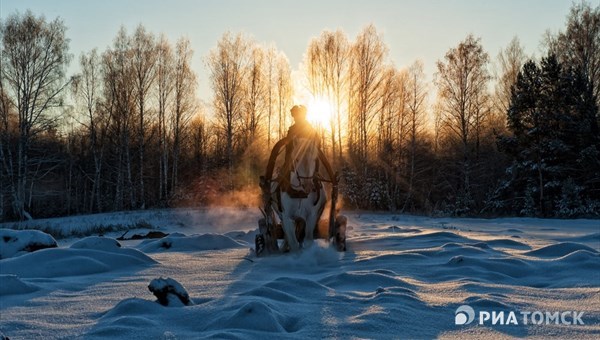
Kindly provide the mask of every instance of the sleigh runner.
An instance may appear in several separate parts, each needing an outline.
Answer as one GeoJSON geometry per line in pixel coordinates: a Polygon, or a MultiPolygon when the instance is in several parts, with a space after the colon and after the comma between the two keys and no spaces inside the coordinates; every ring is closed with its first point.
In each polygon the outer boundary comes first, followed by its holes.
{"type": "Polygon", "coordinates": [[[302,137],[288,136],[276,143],[272,150],[267,166],[265,175],[260,177],[260,186],[262,193],[262,205],[261,210],[263,217],[258,221],[259,233],[255,238],[255,250],[257,256],[285,251],[294,250],[315,239],[326,239],[339,251],[346,251],[346,228],[347,220],[345,216],[336,214],[336,208],[338,193],[339,174],[333,170],[330,164],[322,151],[318,146],[318,139],[314,136],[302,137]],[[325,190],[325,184],[329,184],[331,188],[331,196],[328,219],[321,219],[327,200],[327,196],[325,190]],[[286,150],[283,166],[276,170],[275,165],[283,150],[286,150]],[[326,177],[321,176],[320,167],[325,169],[326,177]],[[278,240],[283,240],[283,245],[280,249],[278,240]]]}

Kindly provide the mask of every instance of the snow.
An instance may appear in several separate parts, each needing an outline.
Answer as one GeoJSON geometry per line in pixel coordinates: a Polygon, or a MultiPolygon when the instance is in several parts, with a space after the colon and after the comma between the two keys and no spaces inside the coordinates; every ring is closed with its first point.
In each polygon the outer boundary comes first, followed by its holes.
{"type": "Polygon", "coordinates": [[[0,259],[4,259],[24,254],[31,251],[43,248],[57,247],[57,242],[53,237],[47,234],[37,230],[20,230],[0,229],[0,259]]]}
{"type": "Polygon", "coordinates": [[[90,236],[76,242],[71,245],[70,248],[75,249],[91,249],[107,251],[118,251],[118,248],[121,248],[121,244],[116,240],[111,238],[95,236],[90,236]]]}
{"type": "Polygon", "coordinates": [[[145,252],[174,251],[193,251],[214,250],[236,248],[242,247],[245,245],[227,236],[216,234],[208,234],[188,236],[181,234],[176,234],[174,235],[170,235],[161,239],[151,240],[146,240],[141,243],[138,248],[145,252]]]}
{"type": "Polygon", "coordinates": [[[104,251],[92,249],[62,248],[54,248],[52,249],[44,249],[18,257],[3,260],[1,264],[0,273],[5,274],[13,274],[17,275],[21,278],[54,278],[68,276],[76,276],[87,275],[106,272],[125,268],[136,267],[154,264],[157,262],[138,250],[132,249],[122,249],[118,248],[111,251],[104,251]]]}
{"type": "Polygon", "coordinates": [[[12,339],[75,338],[97,339],[198,338],[379,338],[490,338],[513,337],[562,338],[597,338],[600,331],[600,220],[490,219],[453,219],[369,213],[348,213],[348,251],[341,253],[319,240],[300,252],[257,258],[251,252],[259,211],[224,209],[187,209],[81,216],[83,230],[92,231],[85,225],[118,224],[135,227],[139,220],[150,221],[152,228],[171,234],[163,239],[115,241],[124,231],[102,232],[104,237],[90,236],[80,239],[74,218],[49,220],[43,223],[68,238],[58,238],[59,246],[0,260],[0,332],[12,339]],[[521,311],[584,311],[584,325],[455,325],[455,310],[464,304],[478,310],[521,311]],[[158,304],[148,285],[156,289],[172,287],[174,294],[169,294],[169,308],[158,304]],[[189,296],[191,303],[186,307],[175,294],[189,296]]]}
{"type": "Polygon", "coordinates": [[[40,288],[35,285],[25,282],[15,275],[9,274],[2,274],[0,277],[0,296],[15,294],[24,294],[32,292],[37,290],[40,288]]]}

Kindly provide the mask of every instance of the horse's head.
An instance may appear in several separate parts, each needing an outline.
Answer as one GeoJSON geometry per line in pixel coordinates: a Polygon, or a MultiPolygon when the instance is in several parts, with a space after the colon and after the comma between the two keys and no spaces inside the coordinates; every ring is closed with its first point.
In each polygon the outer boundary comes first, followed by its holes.
{"type": "Polygon", "coordinates": [[[314,179],[317,171],[318,157],[319,150],[318,139],[314,137],[308,138],[299,137],[292,140],[293,145],[292,158],[292,170],[290,179],[290,183],[293,189],[309,193],[314,190],[314,179]]]}

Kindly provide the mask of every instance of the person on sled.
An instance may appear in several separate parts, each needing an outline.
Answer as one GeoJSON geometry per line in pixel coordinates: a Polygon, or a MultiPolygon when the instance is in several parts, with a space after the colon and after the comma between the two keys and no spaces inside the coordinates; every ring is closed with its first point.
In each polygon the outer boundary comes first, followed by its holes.
{"type": "Polygon", "coordinates": [[[307,110],[305,106],[301,105],[294,105],[290,111],[292,116],[294,120],[294,124],[290,127],[287,134],[288,138],[302,137],[306,137],[310,138],[316,135],[314,128],[310,124],[307,119],[307,110]]]}
{"type": "MultiPolygon", "coordinates": [[[[300,138],[304,138],[308,140],[314,140],[319,148],[320,146],[319,139],[315,130],[307,120],[307,110],[305,106],[301,105],[294,105],[290,111],[295,123],[288,129],[287,138],[290,141],[300,138]]],[[[291,160],[294,143],[292,142],[286,145],[285,162],[284,169],[287,171],[291,165],[291,160]]]]}

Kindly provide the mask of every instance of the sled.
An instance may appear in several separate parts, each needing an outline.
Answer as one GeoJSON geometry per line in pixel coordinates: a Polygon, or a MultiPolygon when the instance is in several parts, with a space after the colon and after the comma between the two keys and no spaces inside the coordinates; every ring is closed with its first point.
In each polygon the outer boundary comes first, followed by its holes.
{"type": "MultiPolygon", "coordinates": [[[[279,175],[274,175],[275,164],[279,155],[292,142],[289,137],[285,137],[273,146],[264,176],[259,176],[259,184],[262,194],[262,205],[260,209],[263,217],[258,220],[259,233],[255,236],[255,252],[257,256],[289,251],[281,248],[278,241],[284,239],[284,229],[279,217],[285,208],[280,203],[280,194],[286,190],[284,183],[286,171],[280,171],[279,175]]],[[[336,207],[338,196],[339,173],[334,171],[321,149],[318,149],[318,161],[325,169],[327,177],[322,177],[318,171],[310,178],[314,182],[316,190],[324,189],[323,183],[330,184],[331,189],[330,200],[324,202],[329,204],[328,219],[322,217],[325,204],[319,214],[317,224],[314,229],[313,239],[325,239],[339,251],[346,251],[346,231],[347,219],[344,215],[336,215],[336,207]]],[[[302,218],[295,218],[296,239],[303,240],[306,236],[304,234],[305,222],[302,218]]]]}

